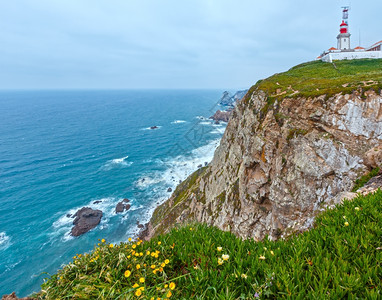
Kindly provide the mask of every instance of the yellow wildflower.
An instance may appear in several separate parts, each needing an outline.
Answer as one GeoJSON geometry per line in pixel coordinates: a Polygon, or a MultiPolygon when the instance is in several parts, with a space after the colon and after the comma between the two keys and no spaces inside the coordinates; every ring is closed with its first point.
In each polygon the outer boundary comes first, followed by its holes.
{"type": "Polygon", "coordinates": [[[139,287],[139,286],[136,282],[133,286],[133,288],[135,288],[139,287]]]}
{"type": "Polygon", "coordinates": [[[241,274],[241,276],[242,278],[247,279],[247,275],[245,274],[241,274]]]}
{"type": "Polygon", "coordinates": [[[223,260],[220,258],[218,258],[218,265],[222,265],[223,264],[223,260]]]}
{"type": "Polygon", "coordinates": [[[155,269],[156,267],[156,265],[154,264],[150,266],[152,267],[150,268],[155,269]]]}
{"type": "Polygon", "coordinates": [[[347,222],[344,223],[345,226],[349,226],[349,223],[347,222]]]}
{"type": "Polygon", "coordinates": [[[160,242],[159,240],[158,245],[161,245],[161,241],[160,242]]]}
{"type": "Polygon", "coordinates": [[[110,244],[109,247],[112,248],[115,246],[112,244],[110,244]]]}
{"type": "Polygon", "coordinates": [[[146,255],[150,255],[150,251],[148,251],[147,250],[146,255]]]}
{"type": "Polygon", "coordinates": [[[355,210],[358,211],[361,209],[359,207],[355,207],[355,210]]]}
{"type": "Polygon", "coordinates": [[[160,270],[158,271],[163,272],[163,268],[162,267],[158,269],[160,270]]]}
{"type": "Polygon", "coordinates": [[[137,264],[136,267],[137,270],[140,269],[141,265],[140,267],[140,264],[137,264]]]}
{"type": "Polygon", "coordinates": [[[163,263],[162,262],[161,267],[165,267],[165,265],[167,264],[163,263]]]}
{"type": "Polygon", "coordinates": [[[132,241],[132,239],[130,238],[128,238],[128,241],[132,241]]]}
{"type": "Polygon", "coordinates": [[[165,261],[165,264],[169,264],[170,262],[167,258],[165,261]]]}
{"type": "Polygon", "coordinates": [[[144,283],[145,282],[145,278],[141,277],[139,280],[140,283],[144,283]]]}
{"type": "Polygon", "coordinates": [[[221,252],[222,251],[222,247],[217,247],[217,251],[221,252]]]}
{"type": "Polygon", "coordinates": [[[270,251],[271,255],[274,255],[274,252],[272,250],[270,251]]]}
{"type": "Polygon", "coordinates": [[[105,239],[102,239],[101,242],[104,243],[105,243],[105,239]]]}
{"type": "Polygon", "coordinates": [[[140,289],[138,289],[135,293],[136,296],[138,297],[142,295],[142,293],[140,289]]]}
{"type": "Polygon", "coordinates": [[[171,291],[168,291],[167,295],[165,296],[168,298],[170,298],[172,295],[171,291]]]}
{"type": "Polygon", "coordinates": [[[168,284],[164,284],[166,285],[163,287],[168,288],[168,284]]]}
{"type": "Polygon", "coordinates": [[[127,279],[131,274],[131,271],[130,270],[126,270],[124,274],[124,275],[127,279]]]}
{"type": "Polygon", "coordinates": [[[261,260],[265,260],[266,259],[265,256],[260,256],[259,259],[261,260]]]}
{"type": "Polygon", "coordinates": [[[227,254],[223,254],[222,257],[223,260],[227,261],[229,259],[229,255],[227,254]]]}
{"type": "Polygon", "coordinates": [[[170,289],[173,290],[174,290],[176,285],[175,284],[174,282],[171,282],[169,286],[170,289]]]}
{"type": "Polygon", "coordinates": [[[132,247],[134,250],[136,248],[136,244],[133,244],[132,247]]]}

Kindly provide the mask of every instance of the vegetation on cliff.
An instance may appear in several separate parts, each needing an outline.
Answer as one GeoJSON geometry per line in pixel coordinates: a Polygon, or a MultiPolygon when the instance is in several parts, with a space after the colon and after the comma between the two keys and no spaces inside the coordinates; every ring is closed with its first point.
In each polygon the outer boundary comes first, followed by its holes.
{"type": "Polygon", "coordinates": [[[359,60],[349,60],[337,61],[334,63],[325,63],[321,61],[316,61],[304,63],[296,66],[285,72],[276,74],[266,79],[258,81],[258,83],[251,88],[247,95],[249,98],[256,89],[264,91],[272,99],[281,99],[287,97],[314,97],[322,95],[329,97],[339,93],[350,93],[358,89],[362,89],[366,90],[373,89],[377,91],[382,88],[382,59],[363,59],[359,60]]]}
{"type": "Polygon", "coordinates": [[[352,201],[346,201],[340,206],[324,212],[316,218],[314,229],[292,236],[288,240],[270,241],[266,239],[258,243],[253,240],[242,240],[227,232],[200,224],[190,225],[173,229],[170,233],[157,236],[148,242],[134,241],[113,245],[103,241],[89,254],[77,255],[72,262],[65,266],[43,284],[42,290],[36,297],[43,299],[224,299],[284,298],[319,299],[327,298],[336,299],[346,298],[379,299],[382,293],[382,191],[378,190],[376,193],[358,197],[352,201]]]}

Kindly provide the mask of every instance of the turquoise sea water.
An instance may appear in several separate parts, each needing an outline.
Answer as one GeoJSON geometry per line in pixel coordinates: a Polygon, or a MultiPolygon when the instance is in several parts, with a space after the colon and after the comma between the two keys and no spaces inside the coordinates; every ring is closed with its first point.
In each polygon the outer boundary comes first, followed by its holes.
{"type": "Polygon", "coordinates": [[[143,223],[147,222],[153,209],[171,194],[166,191],[170,187],[174,189],[179,180],[183,180],[200,165],[210,161],[224,131],[224,125],[215,125],[207,118],[215,112],[222,91],[137,91],[0,91],[0,295],[14,291],[20,296],[25,296],[39,289],[46,272],[53,273],[76,254],[91,250],[101,237],[111,242],[123,241],[137,233],[137,221],[143,223]],[[85,206],[103,210],[104,215],[98,227],[77,239],[69,235],[73,219],[66,216],[85,206]],[[132,208],[123,214],[115,214],[115,205],[124,198],[131,199],[132,208]],[[159,126],[154,131],[149,126],[159,126]],[[101,203],[93,204],[98,199],[101,203]]]}

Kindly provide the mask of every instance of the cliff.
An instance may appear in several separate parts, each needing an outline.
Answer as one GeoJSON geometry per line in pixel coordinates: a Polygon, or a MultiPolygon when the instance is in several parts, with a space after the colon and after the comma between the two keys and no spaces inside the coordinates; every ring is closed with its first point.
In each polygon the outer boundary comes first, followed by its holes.
{"type": "Polygon", "coordinates": [[[351,190],[355,180],[368,169],[363,160],[364,154],[370,149],[380,144],[382,137],[382,60],[360,60],[356,61],[343,61],[332,64],[313,62],[297,66],[284,73],[275,75],[254,85],[236,106],[220,144],[211,163],[193,174],[179,186],[167,201],[156,209],[146,231],[147,238],[167,231],[176,224],[195,221],[213,225],[244,238],[262,239],[267,234],[273,239],[309,228],[317,211],[331,201],[342,192],[351,190]]]}

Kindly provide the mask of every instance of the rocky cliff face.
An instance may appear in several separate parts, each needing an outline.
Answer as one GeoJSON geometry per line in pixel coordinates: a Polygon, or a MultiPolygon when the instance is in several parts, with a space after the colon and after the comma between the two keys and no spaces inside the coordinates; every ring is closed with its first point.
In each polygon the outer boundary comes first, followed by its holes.
{"type": "Polygon", "coordinates": [[[339,93],[330,97],[323,95],[308,97],[268,98],[268,93],[254,86],[236,106],[220,144],[212,161],[208,166],[197,171],[178,187],[169,200],[157,208],[148,227],[149,235],[164,232],[176,223],[192,221],[204,222],[232,232],[244,238],[262,239],[266,234],[275,239],[294,231],[305,229],[312,225],[314,213],[322,206],[341,192],[351,190],[354,180],[367,169],[362,158],[366,152],[380,143],[382,138],[382,95],[378,92],[357,90],[347,94],[339,93]]]}

